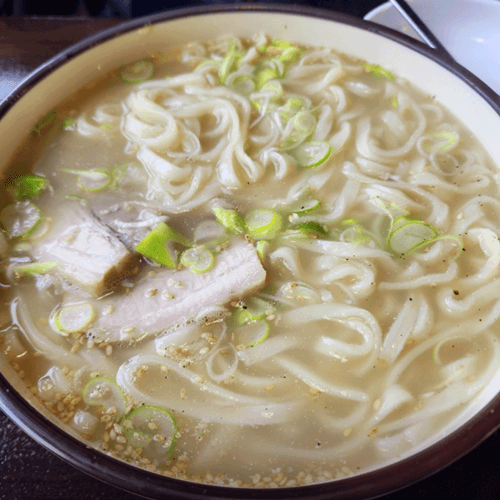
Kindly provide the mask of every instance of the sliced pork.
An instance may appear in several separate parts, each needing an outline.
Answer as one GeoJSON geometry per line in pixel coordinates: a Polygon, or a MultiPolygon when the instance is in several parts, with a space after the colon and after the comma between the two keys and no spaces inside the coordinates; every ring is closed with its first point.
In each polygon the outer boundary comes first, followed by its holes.
{"type": "Polygon", "coordinates": [[[90,295],[98,297],[109,291],[113,290],[118,280],[124,276],[130,274],[138,261],[138,256],[130,252],[113,231],[96,219],[86,206],[77,202],[68,202],[61,207],[60,214],[45,236],[33,242],[32,256],[38,261],[58,261],[57,272],[62,278],[90,295]]]}
{"type": "Polygon", "coordinates": [[[98,315],[88,335],[99,341],[115,342],[138,339],[150,335],[160,333],[185,324],[194,319],[201,320],[217,313],[217,307],[253,293],[265,284],[266,273],[253,246],[245,242],[241,242],[218,254],[213,268],[206,273],[198,274],[186,269],[175,271],[163,268],[147,273],[139,279],[127,293],[116,293],[95,302],[98,315]]]}

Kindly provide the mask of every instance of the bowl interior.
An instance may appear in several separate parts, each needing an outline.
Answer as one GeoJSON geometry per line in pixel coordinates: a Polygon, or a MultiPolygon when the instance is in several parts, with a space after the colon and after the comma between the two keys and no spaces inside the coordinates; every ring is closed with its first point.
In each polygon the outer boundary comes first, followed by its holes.
{"type": "MultiPolygon", "coordinates": [[[[59,101],[68,96],[80,87],[109,71],[131,61],[158,51],[179,47],[193,41],[205,41],[221,36],[221,26],[224,34],[247,37],[259,31],[307,45],[331,47],[340,52],[383,66],[405,78],[425,93],[433,96],[456,116],[479,140],[496,164],[500,166],[500,149],[498,143],[500,120],[497,109],[491,105],[491,97],[472,76],[466,73],[462,78],[435,60],[429,50],[419,45],[409,49],[410,41],[403,38],[396,42],[397,36],[388,32],[383,36],[365,23],[356,23],[351,19],[327,19],[306,15],[302,12],[262,11],[255,9],[246,11],[210,11],[201,15],[187,15],[183,10],[173,14],[163,23],[157,16],[142,25],[134,23],[124,28],[122,34],[111,32],[104,36],[102,43],[79,44],[43,67],[27,82],[11,107],[4,107],[4,114],[0,122],[0,134],[3,140],[0,170],[5,169],[10,159],[38,118],[56,107],[59,101]]],[[[437,442],[454,429],[466,422],[496,396],[500,381],[500,371],[482,393],[473,408],[467,408],[438,435],[421,447],[437,442]]],[[[3,373],[25,398],[30,399],[30,395],[10,368],[1,366],[3,373]]],[[[41,406],[35,401],[31,402],[40,412],[41,406]]]]}

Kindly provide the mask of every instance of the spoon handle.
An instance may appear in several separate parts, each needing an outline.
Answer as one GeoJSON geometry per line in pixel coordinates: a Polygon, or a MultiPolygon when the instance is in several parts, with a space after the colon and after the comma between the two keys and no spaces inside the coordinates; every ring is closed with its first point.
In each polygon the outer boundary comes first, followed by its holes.
{"type": "Polygon", "coordinates": [[[440,51],[453,60],[451,55],[426,25],[409,5],[405,0],[390,0],[393,5],[408,22],[412,27],[431,48],[434,48],[440,51]]]}

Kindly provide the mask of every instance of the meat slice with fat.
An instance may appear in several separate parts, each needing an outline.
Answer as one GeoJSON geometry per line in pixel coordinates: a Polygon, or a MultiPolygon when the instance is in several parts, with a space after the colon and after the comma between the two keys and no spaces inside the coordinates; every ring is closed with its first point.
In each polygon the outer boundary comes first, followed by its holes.
{"type": "Polygon", "coordinates": [[[265,284],[266,273],[253,246],[248,243],[239,242],[217,255],[214,267],[206,273],[198,274],[186,269],[175,271],[163,268],[147,272],[137,281],[127,294],[122,292],[113,294],[94,303],[99,314],[87,335],[97,341],[115,342],[139,339],[153,334],[157,334],[188,323],[194,319],[201,320],[218,312],[213,306],[220,306],[239,298],[253,293],[265,284]]]}
{"type": "Polygon", "coordinates": [[[131,273],[138,262],[138,257],[129,251],[113,231],[99,221],[86,206],[78,202],[69,202],[60,207],[58,216],[46,235],[33,242],[32,255],[38,261],[58,261],[56,271],[64,280],[93,296],[98,297],[109,291],[113,290],[120,278],[131,273]]]}

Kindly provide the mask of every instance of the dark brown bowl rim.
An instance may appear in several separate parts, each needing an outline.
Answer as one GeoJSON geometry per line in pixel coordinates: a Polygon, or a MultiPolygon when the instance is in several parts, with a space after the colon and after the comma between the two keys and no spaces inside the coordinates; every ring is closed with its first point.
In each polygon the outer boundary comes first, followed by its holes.
{"type": "MultiPolygon", "coordinates": [[[[208,485],[179,480],[146,471],[106,455],[68,434],[38,411],[16,391],[4,375],[0,372],[0,409],[38,443],[87,474],[116,487],[149,498],[176,498],[188,500],[255,499],[300,499],[317,500],[344,499],[357,500],[374,498],[404,488],[441,470],[469,452],[492,434],[500,425],[500,394],[494,397],[484,408],[456,430],[438,442],[412,456],[385,467],[336,481],[305,486],[273,490],[265,489],[245,489],[208,485]]],[[[344,14],[322,9],[293,5],[271,4],[246,4],[221,5],[185,8],[151,15],[127,22],[93,35],[70,47],[52,58],[27,77],[0,105],[0,120],[21,97],[54,70],[81,53],[101,43],[143,26],[186,17],[224,13],[246,13],[250,12],[279,13],[324,19],[360,28],[392,40],[436,62],[461,79],[480,95],[500,117],[500,100],[497,94],[483,82],[453,60],[413,39],[388,28],[344,14]]]]}

